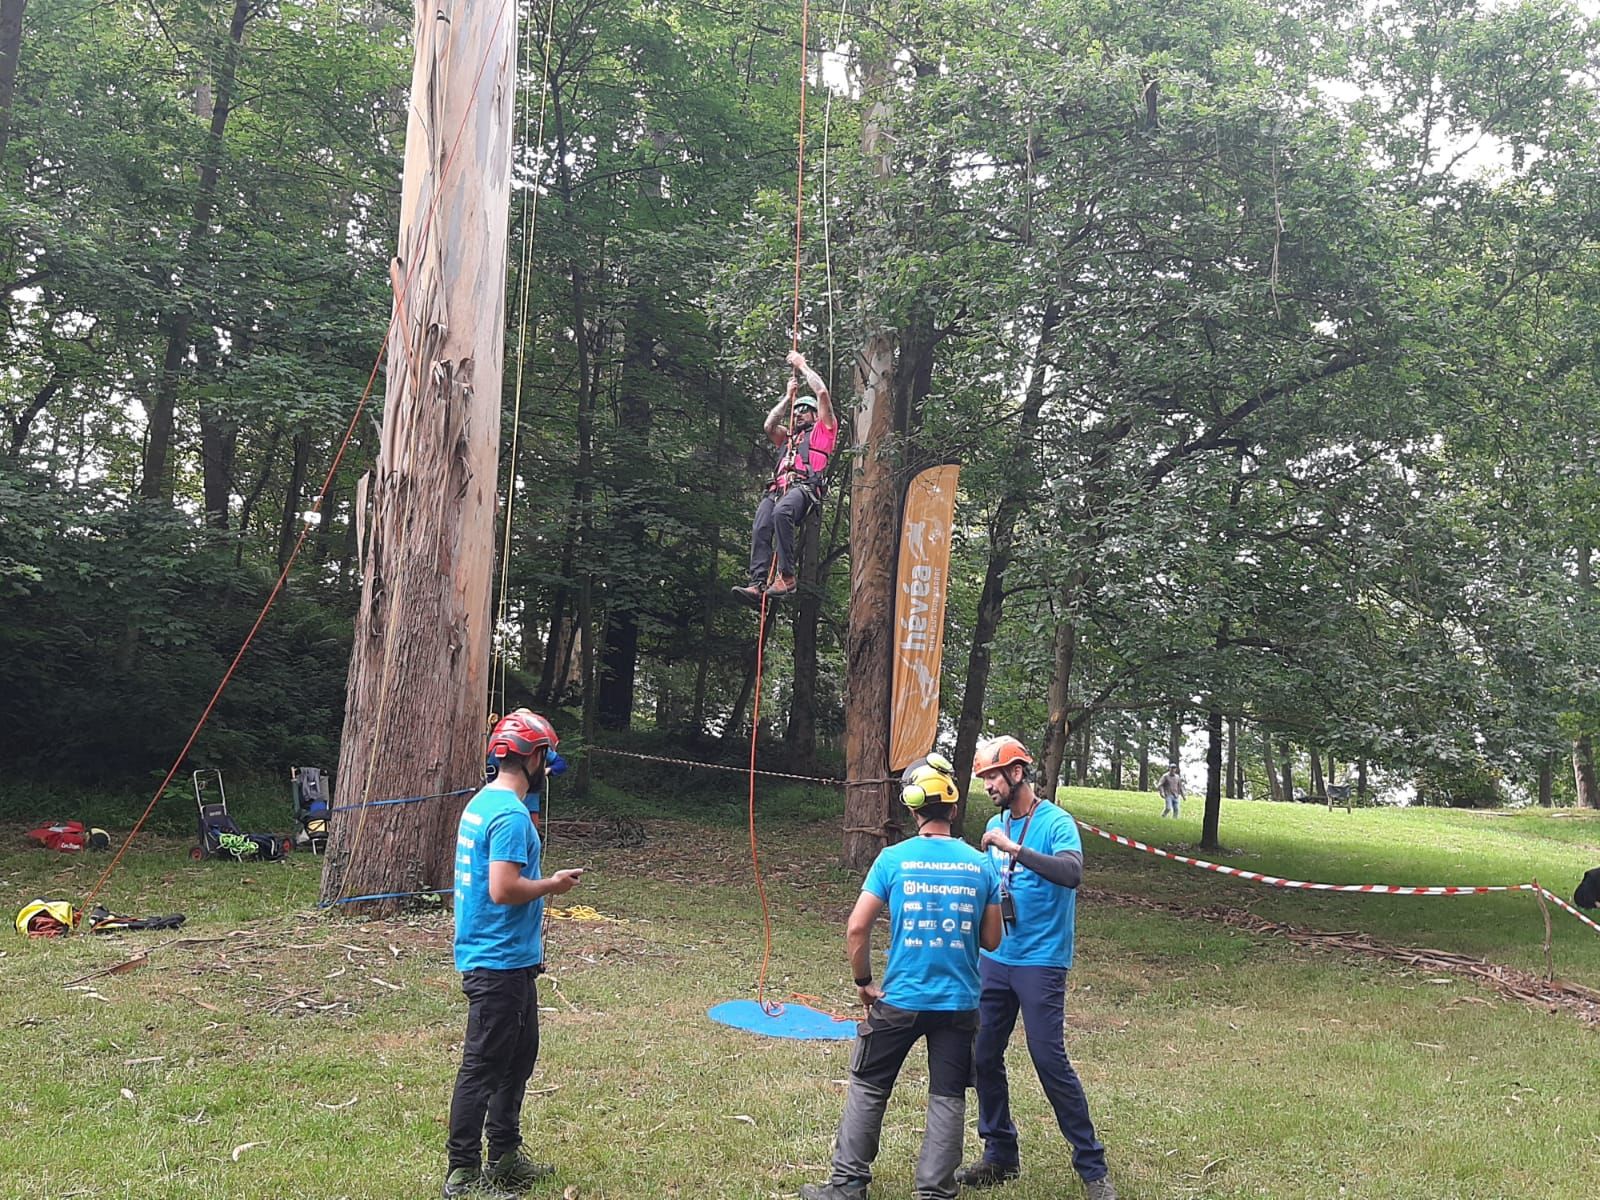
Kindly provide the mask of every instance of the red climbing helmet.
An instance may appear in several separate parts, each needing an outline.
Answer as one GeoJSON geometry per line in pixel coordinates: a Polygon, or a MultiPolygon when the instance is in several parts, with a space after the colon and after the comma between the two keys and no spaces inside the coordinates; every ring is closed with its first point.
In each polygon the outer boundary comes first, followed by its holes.
{"type": "Polygon", "coordinates": [[[1016,763],[1029,764],[1033,761],[1028,749],[1016,738],[1006,734],[978,744],[975,753],[972,771],[980,777],[990,772],[1002,769],[1016,763]]]}
{"type": "Polygon", "coordinates": [[[526,708],[518,708],[499,721],[490,736],[488,744],[488,755],[497,758],[510,754],[528,756],[541,747],[554,751],[559,742],[558,736],[549,721],[544,717],[526,708]]]}

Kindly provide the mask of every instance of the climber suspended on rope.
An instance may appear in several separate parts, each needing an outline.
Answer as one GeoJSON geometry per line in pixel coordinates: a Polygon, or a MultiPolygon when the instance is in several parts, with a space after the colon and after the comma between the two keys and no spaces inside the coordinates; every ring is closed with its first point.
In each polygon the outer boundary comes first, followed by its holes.
{"type": "Polygon", "coordinates": [[[816,398],[799,395],[799,377],[791,377],[785,395],[776,402],[765,419],[764,432],[779,451],[779,459],[756,512],[753,526],[748,585],[732,589],[738,597],[759,606],[763,592],[769,597],[781,597],[797,590],[796,529],[812,507],[822,503],[825,471],[836,444],[839,427],[826,384],[798,350],[791,350],[786,361],[804,379],[816,398]],[[772,561],[776,549],[776,570],[772,561]]]}

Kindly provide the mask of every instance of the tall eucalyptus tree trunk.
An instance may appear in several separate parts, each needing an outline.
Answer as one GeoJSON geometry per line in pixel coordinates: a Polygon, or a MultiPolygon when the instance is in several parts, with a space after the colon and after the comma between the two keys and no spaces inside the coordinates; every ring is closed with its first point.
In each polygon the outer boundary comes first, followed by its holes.
{"type": "MultiPolygon", "coordinates": [[[[416,8],[414,63],[396,272],[406,289],[395,297],[380,457],[374,473],[371,532],[366,549],[336,787],[335,807],[473,788],[482,780],[489,678],[490,605],[501,403],[516,32],[514,8],[461,0],[441,0],[416,8]],[[452,159],[457,130],[467,128],[452,159]]],[[[322,881],[322,899],[449,887],[453,876],[454,830],[465,797],[343,812],[333,823],[322,881]]]]}

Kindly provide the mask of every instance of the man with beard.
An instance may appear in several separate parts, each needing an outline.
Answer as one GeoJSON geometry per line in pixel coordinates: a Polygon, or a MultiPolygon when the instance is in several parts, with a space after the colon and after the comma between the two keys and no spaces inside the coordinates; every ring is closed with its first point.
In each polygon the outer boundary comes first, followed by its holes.
{"type": "Polygon", "coordinates": [[[1020,1175],[1018,1133],[1011,1115],[1004,1055],[1018,1016],[1022,1017],[1029,1054],[1062,1132],[1072,1148],[1074,1168],[1085,1184],[1088,1200],[1117,1200],[1082,1086],[1065,1051],[1063,1028],[1067,972],[1073,961],[1076,890],[1082,877],[1082,844],[1073,818],[1057,805],[1035,793],[1031,781],[1031,755],[1018,739],[1005,735],[979,745],[973,767],[998,812],[989,822],[980,844],[1000,871],[1004,931],[1000,946],[981,955],[979,1025],[974,1058],[983,1158],[956,1173],[962,1186],[984,1189],[1020,1175]]]}

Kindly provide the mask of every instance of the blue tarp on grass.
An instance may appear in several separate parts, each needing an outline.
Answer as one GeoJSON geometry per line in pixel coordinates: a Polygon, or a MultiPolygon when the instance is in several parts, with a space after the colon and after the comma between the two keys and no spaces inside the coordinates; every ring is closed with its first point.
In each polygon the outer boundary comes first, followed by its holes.
{"type": "Polygon", "coordinates": [[[736,1000],[718,1004],[707,1011],[712,1020],[745,1031],[764,1036],[794,1039],[827,1040],[848,1040],[855,1037],[858,1023],[853,1020],[836,1020],[828,1014],[800,1003],[770,1004],[766,1010],[756,1000],[736,1000]]]}

